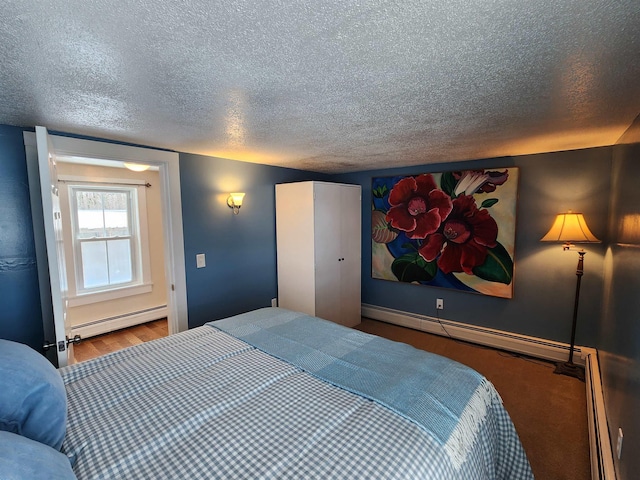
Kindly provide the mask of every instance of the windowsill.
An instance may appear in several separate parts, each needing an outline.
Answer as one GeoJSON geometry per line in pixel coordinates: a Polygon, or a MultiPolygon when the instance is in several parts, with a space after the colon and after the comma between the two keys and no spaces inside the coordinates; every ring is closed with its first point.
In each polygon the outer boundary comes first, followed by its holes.
{"type": "Polygon", "coordinates": [[[72,307],[114,300],[131,296],[148,293],[152,291],[153,283],[146,283],[141,285],[129,286],[106,291],[83,294],[71,297],[68,297],[68,306],[72,307]]]}

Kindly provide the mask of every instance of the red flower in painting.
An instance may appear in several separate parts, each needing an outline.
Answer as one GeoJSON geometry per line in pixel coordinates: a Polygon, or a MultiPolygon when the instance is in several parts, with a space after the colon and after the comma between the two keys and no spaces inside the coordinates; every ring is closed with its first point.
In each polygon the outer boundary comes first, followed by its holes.
{"type": "Polygon", "coordinates": [[[431,174],[426,174],[415,177],[406,177],[395,184],[389,195],[389,202],[391,206],[385,218],[392,227],[406,232],[408,237],[414,239],[422,239],[437,231],[443,219],[447,217],[453,208],[451,199],[448,195],[438,188],[431,174]]]}
{"type": "Polygon", "coordinates": [[[498,225],[486,209],[478,209],[472,196],[464,195],[453,200],[453,209],[436,233],[429,235],[427,241],[419,248],[419,253],[426,261],[431,262],[440,254],[437,264],[443,273],[462,272],[473,275],[473,268],[483,264],[487,256],[487,249],[497,246],[498,225]]]}

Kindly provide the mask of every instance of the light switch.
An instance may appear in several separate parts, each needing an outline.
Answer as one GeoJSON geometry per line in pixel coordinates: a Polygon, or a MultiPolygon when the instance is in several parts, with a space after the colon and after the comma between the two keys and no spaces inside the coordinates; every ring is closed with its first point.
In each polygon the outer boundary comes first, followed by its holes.
{"type": "Polygon", "coordinates": [[[196,264],[197,268],[202,268],[206,267],[205,254],[197,254],[196,257],[196,264]]]}

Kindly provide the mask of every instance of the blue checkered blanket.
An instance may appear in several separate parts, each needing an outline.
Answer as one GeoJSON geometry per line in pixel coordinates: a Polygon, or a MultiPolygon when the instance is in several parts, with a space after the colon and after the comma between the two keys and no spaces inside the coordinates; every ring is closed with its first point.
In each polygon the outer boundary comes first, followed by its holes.
{"type": "MultiPolygon", "coordinates": [[[[73,470],[79,478],[274,478],[465,479],[529,479],[533,477],[512,424],[497,395],[493,395],[470,441],[466,441],[464,455],[459,459],[446,450],[443,432],[431,432],[404,414],[400,415],[388,406],[320,379],[316,374],[274,356],[209,324],[189,331],[127,349],[87,362],[61,369],[69,400],[68,428],[62,450],[77,460],[73,470]]],[[[270,309],[259,313],[266,323],[270,318],[291,315],[286,310],[270,309]]],[[[238,316],[235,321],[246,324],[246,317],[238,316]]],[[[449,438],[457,428],[448,426],[449,438]]],[[[290,326],[297,330],[298,321],[291,321],[290,326]]]]}
{"type": "Polygon", "coordinates": [[[276,316],[273,309],[266,308],[211,323],[210,324],[268,353],[284,360],[325,381],[380,403],[419,425],[431,434],[445,450],[456,466],[461,465],[475,442],[475,436],[481,423],[485,421],[490,405],[499,400],[498,394],[488,381],[477,372],[461,364],[440,356],[416,349],[406,344],[394,342],[355,330],[350,330],[331,322],[296,312],[279,309],[276,316]]]}

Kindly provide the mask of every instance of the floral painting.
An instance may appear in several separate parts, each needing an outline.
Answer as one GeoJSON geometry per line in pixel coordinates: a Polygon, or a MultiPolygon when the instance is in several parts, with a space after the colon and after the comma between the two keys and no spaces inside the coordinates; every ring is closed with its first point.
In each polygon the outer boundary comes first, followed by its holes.
{"type": "Polygon", "coordinates": [[[428,285],[507,298],[513,297],[515,222],[518,176],[518,168],[469,170],[391,177],[372,178],[372,278],[428,285]]]}

